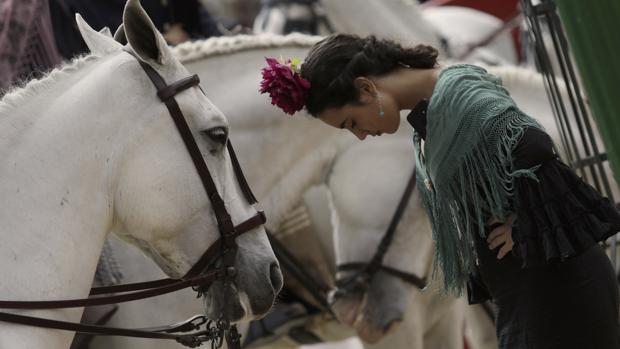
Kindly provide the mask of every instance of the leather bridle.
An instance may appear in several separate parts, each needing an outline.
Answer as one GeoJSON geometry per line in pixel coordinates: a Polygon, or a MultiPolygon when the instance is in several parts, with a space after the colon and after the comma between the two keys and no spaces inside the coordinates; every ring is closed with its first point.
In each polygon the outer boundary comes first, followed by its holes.
{"type": "Polygon", "coordinates": [[[336,267],[338,272],[348,271],[355,272],[343,278],[336,280],[336,290],[333,294],[332,302],[350,293],[365,292],[368,288],[374,276],[380,271],[392,276],[400,279],[421,289],[425,288],[427,283],[425,277],[419,277],[415,274],[406,272],[384,265],[383,260],[389,249],[393,240],[398,224],[410,199],[412,193],[416,185],[416,172],[414,167],[408,183],[387,229],[375,253],[369,262],[356,262],[341,264],[336,267]]]}
{"type": "Polygon", "coordinates": [[[291,276],[298,280],[302,286],[319,305],[323,310],[329,313],[335,318],[331,305],[339,298],[351,293],[360,292],[365,292],[368,288],[373,277],[380,271],[400,279],[421,289],[425,288],[427,284],[426,277],[420,277],[412,273],[402,271],[395,268],[383,265],[383,260],[389,249],[393,240],[397,226],[402,218],[405,209],[416,186],[416,173],[414,168],[408,183],[386,231],[375,253],[369,262],[358,262],[342,264],[336,267],[337,271],[353,271],[356,272],[344,278],[336,280],[336,289],[331,299],[327,297],[320,282],[318,282],[306,268],[285,245],[281,243],[268,231],[268,235],[275,254],[282,267],[290,272],[291,276]]]}
{"type": "MultiPolygon", "coordinates": [[[[0,308],[13,309],[52,309],[91,306],[118,303],[152,297],[191,287],[198,291],[199,296],[203,295],[212,283],[221,279],[225,284],[229,284],[236,273],[234,266],[237,250],[236,237],[266,223],[265,214],[260,210],[251,218],[239,224],[234,224],[217,189],[210,172],[179,106],[174,97],[179,93],[192,87],[199,86],[199,78],[196,74],[168,85],[154,68],[139,59],[137,59],[156,89],[158,97],[166,106],[180,134],[196,168],[217,220],[220,238],[208,248],[195,265],[180,279],[163,279],[151,281],[103,287],[91,288],[89,298],[48,301],[0,301],[0,308]],[[215,267],[216,261],[221,261],[220,265],[215,267]]],[[[235,326],[222,319],[212,321],[203,316],[197,316],[180,323],[164,327],[140,329],[126,329],[82,324],[0,312],[0,321],[47,328],[72,331],[86,334],[101,335],[115,335],[146,338],[172,339],[186,346],[194,348],[206,341],[212,341],[212,348],[220,348],[225,337],[229,348],[240,348],[240,337],[235,326]],[[205,324],[205,330],[200,329],[205,324]]],[[[237,179],[247,201],[251,206],[257,202],[244,176],[230,141],[227,141],[227,147],[237,179]]]]}

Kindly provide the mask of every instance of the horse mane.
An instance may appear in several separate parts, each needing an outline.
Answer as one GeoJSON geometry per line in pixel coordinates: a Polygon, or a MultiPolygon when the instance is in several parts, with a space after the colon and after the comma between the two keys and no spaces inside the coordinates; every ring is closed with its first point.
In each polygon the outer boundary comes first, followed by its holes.
{"type": "Polygon", "coordinates": [[[532,69],[516,66],[507,65],[503,66],[498,66],[490,67],[486,68],[489,72],[501,78],[504,83],[509,84],[517,83],[518,84],[525,84],[535,86],[540,86],[543,84],[542,75],[536,71],[532,69]]]}
{"type": "Polygon", "coordinates": [[[284,36],[271,34],[247,35],[239,35],[224,37],[216,37],[184,43],[172,48],[175,57],[183,63],[186,63],[204,58],[258,49],[286,47],[309,47],[322,39],[322,36],[314,36],[297,33],[293,33],[284,36]]]}
{"type": "MultiPolygon", "coordinates": [[[[504,85],[521,86],[530,89],[539,89],[546,90],[546,84],[543,75],[535,70],[528,68],[516,66],[496,66],[494,67],[489,67],[485,68],[491,73],[501,78],[504,85]]],[[[560,77],[556,77],[557,86],[564,99],[568,97],[568,88],[564,80],[560,77]]]]}
{"type": "Polygon", "coordinates": [[[89,55],[80,56],[65,64],[53,69],[40,78],[18,83],[8,88],[6,93],[0,100],[0,115],[7,113],[18,106],[42,91],[48,88],[60,79],[89,65],[101,57],[90,53],[89,55]]]}

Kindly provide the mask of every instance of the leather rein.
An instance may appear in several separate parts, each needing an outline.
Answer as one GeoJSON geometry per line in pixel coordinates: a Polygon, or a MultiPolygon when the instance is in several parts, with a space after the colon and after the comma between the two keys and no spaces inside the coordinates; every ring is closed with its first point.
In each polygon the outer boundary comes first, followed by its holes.
{"type": "MultiPolygon", "coordinates": [[[[0,308],[11,309],[53,309],[92,306],[125,302],[152,297],[191,287],[198,291],[198,296],[203,295],[212,283],[220,279],[225,283],[230,283],[236,274],[234,263],[237,250],[236,237],[266,223],[265,214],[260,210],[251,218],[237,225],[234,224],[219,193],[200,150],[174,96],[185,90],[199,85],[199,77],[195,74],[168,85],[154,68],[137,58],[137,60],[156,88],[158,97],[166,106],[178,130],[191,157],[213,209],[218,225],[220,238],[208,248],[195,265],[180,279],[167,278],[151,281],[92,288],[88,298],[47,301],[0,301],[0,308]],[[211,268],[217,260],[221,260],[221,267],[211,268]]],[[[0,312],[0,321],[61,330],[65,330],[94,335],[110,335],[149,338],[170,339],[192,348],[199,346],[206,341],[212,341],[212,348],[220,348],[225,337],[229,348],[240,348],[240,336],[237,332],[236,327],[225,320],[212,321],[201,315],[176,324],[154,328],[130,329],[99,326],[47,319],[4,312],[0,312]]],[[[227,147],[237,179],[247,201],[251,206],[257,202],[244,176],[231,143],[227,141],[227,147]]],[[[134,56],[133,52],[126,51],[134,56]]]]}

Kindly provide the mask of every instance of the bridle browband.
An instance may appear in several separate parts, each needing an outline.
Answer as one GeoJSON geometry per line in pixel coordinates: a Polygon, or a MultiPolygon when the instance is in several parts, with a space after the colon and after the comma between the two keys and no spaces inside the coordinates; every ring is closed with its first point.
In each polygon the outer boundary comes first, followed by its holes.
{"type": "MultiPolygon", "coordinates": [[[[194,287],[200,297],[214,281],[222,279],[225,284],[229,284],[236,273],[234,262],[238,248],[235,238],[267,222],[265,214],[260,210],[251,218],[237,225],[234,224],[219,193],[203,157],[179,106],[174,97],[179,93],[192,87],[199,86],[199,77],[195,74],[168,85],[154,68],[137,58],[133,52],[127,51],[135,57],[157,90],[157,96],[166,106],[179,132],[197,170],[217,221],[220,237],[206,251],[185,275],[178,280],[169,278],[151,281],[92,288],[88,298],[48,301],[0,301],[0,308],[13,309],[52,309],[91,306],[126,302],[165,294],[189,287],[194,287]],[[221,266],[212,268],[217,261],[221,261],[221,266]]],[[[206,341],[212,341],[212,348],[220,348],[225,337],[229,348],[240,348],[240,336],[237,332],[236,327],[225,320],[212,321],[201,315],[173,325],[154,328],[128,329],[82,324],[41,318],[10,313],[0,312],[0,321],[47,328],[72,331],[95,335],[113,335],[146,338],[172,339],[186,346],[194,348],[206,341]],[[205,330],[200,329],[204,324],[205,330]]],[[[246,180],[229,139],[226,144],[235,174],[246,199],[251,206],[257,202],[246,180]]]]}
{"type": "Polygon", "coordinates": [[[411,195],[416,185],[416,173],[415,166],[399,203],[387,229],[374,255],[369,262],[356,262],[341,264],[336,267],[336,271],[354,271],[353,274],[341,279],[336,280],[336,290],[333,296],[334,301],[343,296],[349,293],[365,291],[369,286],[372,279],[379,271],[381,271],[398,278],[421,289],[425,288],[427,283],[425,277],[421,278],[414,274],[406,272],[384,265],[383,260],[389,249],[393,240],[398,224],[411,197],[411,195]]]}

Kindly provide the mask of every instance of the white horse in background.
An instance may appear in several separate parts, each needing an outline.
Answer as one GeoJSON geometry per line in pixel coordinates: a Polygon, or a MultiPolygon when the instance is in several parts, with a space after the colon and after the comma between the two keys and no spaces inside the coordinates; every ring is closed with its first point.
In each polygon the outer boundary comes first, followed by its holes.
{"type": "Polygon", "coordinates": [[[470,62],[475,61],[481,61],[487,64],[500,65],[517,65],[519,62],[517,49],[509,29],[504,29],[503,21],[492,15],[472,8],[457,6],[433,6],[418,10],[424,19],[433,26],[445,41],[448,53],[451,58],[470,62]],[[492,35],[497,35],[483,46],[475,47],[490,39],[492,35]]]}
{"type": "MultiPolygon", "coordinates": [[[[416,7],[402,0],[318,0],[318,5],[322,11],[321,15],[325,15],[330,25],[335,32],[348,33],[364,36],[372,34],[382,37],[386,37],[398,40],[405,44],[413,44],[424,43],[441,49],[441,43],[439,39],[439,34],[432,24],[424,19],[416,7]]],[[[275,6],[269,16],[263,14],[258,18],[254,29],[256,34],[263,34],[267,33],[280,35],[284,34],[284,23],[291,12],[289,2],[285,0],[283,3],[275,6]]]]}
{"type": "MultiPolygon", "coordinates": [[[[388,137],[378,138],[357,143],[339,155],[329,176],[328,185],[333,198],[336,256],[336,265],[358,262],[368,262],[376,252],[413,170],[413,152],[411,127],[404,119],[397,133],[388,137]]],[[[396,277],[379,271],[371,280],[365,293],[351,293],[335,301],[334,310],[341,321],[355,328],[358,335],[367,343],[376,343],[365,348],[431,348],[444,349],[463,348],[466,306],[463,299],[440,295],[437,285],[432,285],[428,290],[422,291],[396,277]]],[[[384,265],[413,274],[430,282],[433,248],[429,222],[416,190],[410,199],[383,261],[384,265]]],[[[350,272],[339,272],[340,279],[350,272]]]]}
{"type": "MultiPolygon", "coordinates": [[[[421,8],[414,0],[318,0],[315,6],[322,10],[319,14],[325,16],[333,30],[337,32],[356,34],[362,36],[373,35],[396,40],[406,45],[427,44],[437,48],[445,55],[452,58],[464,56],[471,49],[502,28],[503,22],[499,19],[484,12],[469,8],[457,6],[437,6],[421,8]]],[[[255,21],[254,32],[258,34],[262,33],[285,34],[286,22],[311,17],[307,12],[311,10],[310,5],[295,4],[295,0],[278,2],[268,13],[262,12],[255,21]]],[[[518,64],[518,54],[509,31],[500,33],[483,47],[474,48],[464,59],[469,62],[480,61],[489,64],[518,64]]],[[[319,34],[328,34],[323,25],[319,34]]]]}
{"type": "MultiPolygon", "coordinates": [[[[110,38],[93,30],[78,16],[78,26],[92,53],[51,72],[45,77],[9,92],[0,102],[1,155],[0,180],[2,239],[0,246],[1,300],[55,300],[87,297],[104,240],[110,231],[142,249],[169,277],[182,277],[220,235],[210,204],[193,164],[164,104],[158,100],[155,89],[136,59],[110,38]]],[[[243,310],[232,315],[250,320],[267,312],[281,286],[279,267],[262,227],[254,229],[238,239],[239,251],[235,264],[239,273],[232,285],[237,289],[227,294],[211,292],[205,298],[206,312],[226,297],[231,305],[243,310]]],[[[189,124],[233,220],[240,223],[257,211],[245,201],[236,180],[228,152],[221,140],[221,131],[229,129],[227,119],[196,87],[178,94],[176,98],[189,124]]],[[[123,15],[130,50],[160,73],[169,82],[175,82],[190,75],[173,55],[137,0],[130,0],[123,15]]],[[[2,322],[0,326],[0,348],[67,348],[73,336],[71,332],[31,327],[2,322]]],[[[83,309],[7,311],[19,314],[79,323],[83,309]]]]}
{"type": "MultiPolygon", "coordinates": [[[[409,0],[321,0],[328,18],[337,32],[346,32],[364,36],[372,34],[393,39],[406,44],[425,44],[437,47],[444,56],[452,58],[458,57],[471,48],[479,44],[502,27],[502,20],[484,12],[469,8],[457,6],[437,6],[421,8],[417,1],[409,0]]],[[[485,46],[474,49],[464,60],[468,62],[484,62],[488,64],[517,64],[518,56],[509,32],[503,32],[485,46]]]]}

